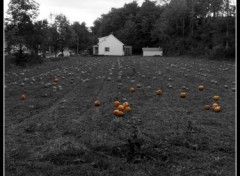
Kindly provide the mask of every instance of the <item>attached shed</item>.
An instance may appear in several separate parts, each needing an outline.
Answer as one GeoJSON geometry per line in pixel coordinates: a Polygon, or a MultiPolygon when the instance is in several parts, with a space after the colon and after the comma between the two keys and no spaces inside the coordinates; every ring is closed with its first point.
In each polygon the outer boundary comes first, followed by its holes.
{"type": "Polygon", "coordinates": [[[162,56],[163,54],[163,49],[159,47],[160,48],[151,48],[145,47],[147,48],[142,48],[143,52],[143,56],[162,56]]]}
{"type": "Polygon", "coordinates": [[[132,47],[130,46],[126,46],[118,39],[111,33],[110,35],[103,37],[97,39],[99,40],[98,44],[93,46],[93,55],[109,55],[116,56],[131,55],[132,53],[132,47]]]}
{"type": "Polygon", "coordinates": [[[127,55],[132,55],[132,46],[125,46],[125,44],[123,49],[124,51],[124,55],[129,56],[127,55]]]}

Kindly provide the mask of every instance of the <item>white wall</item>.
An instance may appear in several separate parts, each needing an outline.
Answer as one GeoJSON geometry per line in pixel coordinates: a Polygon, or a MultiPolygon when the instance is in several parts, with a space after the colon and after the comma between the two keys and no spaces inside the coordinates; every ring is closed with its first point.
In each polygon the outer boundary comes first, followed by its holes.
{"type": "Polygon", "coordinates": [[[124,55],[123,46],[123,44],[117,39],[112,35],[108,36],[105,40],[100,43],[99,44],[99,53],[97,54],[102,55],[122,55],[120,56],[124,55]],[[107,52],[105,51],[105,47],[109,47],[109,52],[107,52]]]}
{"type": "Polygon", "coordinates": [[[158,55],[162,56],[163,52],[162,54],[162,51],[143,51],[143,56],[153,56],[158,55]]]}

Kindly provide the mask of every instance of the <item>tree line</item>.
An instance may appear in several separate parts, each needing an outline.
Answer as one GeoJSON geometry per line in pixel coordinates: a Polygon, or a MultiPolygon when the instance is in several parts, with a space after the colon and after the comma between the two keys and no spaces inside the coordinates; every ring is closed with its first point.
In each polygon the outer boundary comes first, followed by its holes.
{"type": "Polygon", "coordinates": [[[124,4],[122,8],[113,8],[107,13],[96,19],[93,26],[88,28],[85,22],[75,22],[71,24],[64,14],[60,14],[52,15],[53,20],[52,24],[46,20],[36,20],[39,13],[39,4],[33,0],[11,0],[8,7],[7,16],[5,19],[5,39],[7,43],[6,51],[10,52],[13,46],[18,46],[17,52],[19,57],[23,54],[25,49],[29,50],[34,56],[40,52],[44,53],[50,49],[56,54],[60,51],[63,52],[64,48],[68,48],[77,52],[85,50],[91,51],[93,46],[98,42],[97,38],[108,35],[112,33],[126,45],[131,45],[133,49],[133,54],[142,54],[142,47],[162,47],[165,55],[192,55],[196,56],[205,55],[212,57],[224,57],[235,58],[235,5],[231,5],[228,0],[161,0],[155,1],[145,0],[140,7],[136,1],[124,4]]]}
{"type": "Polygon", "coordinates": [[[110,12],[106,14],[104,14],[94,22],[94,26],[91,28],[94,36],[103,36],[113,32],[124,44],[133,46],[133,52],[140,54],[142,51],[142,47],[162,47],[165,55],[178,55],[189,54],[197,56],[202,55],[231,57],[235,58],[235,6],[229,4],[229,0],[185,0],[155,1],[145,0],[140,8],[135,0],[132,3],[126,4],[121,8],[112,8],[110,12]]]}
{"type": "Polygon", "coordinates": [[[5,20],[5,39],[7,43],[6,51],[9,53],[12,50],[13,46],[17,46],[18,50],[17,51],[20,55],[25,52],[26,49],[30,51],[31,53],[36,55],[40,52],[44,53],[49,50],[49,46],[56,55],[59,51],[63,52],[64,48],[74,49],[77,53],[77,46],[81,50],[91,45],[91,34],[88,29],[85,23],[73,22],[75,23],[71,24],[65,15],[61,14],[51,15],[52,18],[54,18],[53,23],[49,23],[46,19],[42,20],[35,20],[39,13],[39,5],[36,1],[32,0],[10,0],[9,6],[5,20]]]}

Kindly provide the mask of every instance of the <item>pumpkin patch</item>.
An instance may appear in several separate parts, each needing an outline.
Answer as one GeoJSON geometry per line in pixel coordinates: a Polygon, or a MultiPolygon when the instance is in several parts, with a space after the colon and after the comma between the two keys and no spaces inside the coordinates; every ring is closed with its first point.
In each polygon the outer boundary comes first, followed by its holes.
{"type": "Polygon", "coordinates": [[[50,174],[57,175],[78,175],[80,170],[83,175],[110,175],[116,172],[120,175],[132,175],[132,173],[124,173],[132,169],[138,175],[146,175],[148,170],[150,175],[202,175],[233,175],[233,172],[227,172],[227,166],[234,165],[234,137],[230,137],[235,133],[235,104],[234,100],[235,94],[232,90],[234,67],[228,65],[228,62],[210,60],[203,62],[197,58],[191,59],[184,57],[157,57],[125,56],[79,57],[74,57],[49,59],[46,64],[40,65],[40,68],[35,67],[9,71],[5,84],[6,124],[6,146],[8,169],[9,175],[23,174],[29,175],[34,174],[38,175],[45,174],[44,169],[48,168],[50,174]],[[227,72],[218,69],[226,67],[231,67],[227,72]],[[12,163],[16,169],[12,170],[12,163]],[[85,166],[91,170],[84,170],[85,166]],[[35,173],[30,173],[33,168],[35,173]],[[24,75],[18,74],[24,71],[24,75]],[[210,82],[214,79],[214,85],[210,82]],[[60,63],[57,59],[62,59],[60,63]],[[24,83],[23,88],[20,83],[24,83]],[[41,163],[37,167],[36,163],[41,163]],[[54,173],[55,168],[58,172],[54,173]]]}

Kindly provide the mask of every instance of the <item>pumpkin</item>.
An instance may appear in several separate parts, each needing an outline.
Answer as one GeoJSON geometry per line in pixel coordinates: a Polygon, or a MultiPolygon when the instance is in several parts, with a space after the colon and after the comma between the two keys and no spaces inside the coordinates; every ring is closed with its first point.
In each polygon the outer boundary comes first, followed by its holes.
{"type": "Polygon", "coordinates": [[[135,92],[135,88],[132,87],[130,88],[129,89],[130,92],[135,92]]]}
{"type": "Polygon", "coordinates": [[[25,100],[27,98],[26,95],[22,94],[24,95],[21,95],[20,98],[21,100],[25,100]]]}
{"type": "Polygon", "coordinates": [[[204,104],[204,109],[207,110],[211,109],[210,108],[210,105],[206,104],[205,106],[204,104]]]}
{"type": "Polygon", "coordinates": [[[123,104],[124,108],[130,106],[128,102],[124,102],[123,104]]]}
{"type": "Polygon", "coordinates": [[[119,105],[117,109],[120,111],[123,111],[124,110],[124,106],[123,105],[119,105]]]}
{"type": "Polygon", "coordinates": [[[213,109],[215,113],[216,112],[220,112],[221,111],[221,107],[219,105],[217,106],[213,109]]]}
{"type": "Polygon", "coordinates": [[[158,89],[156,92],[157,95],[162,95],[162,90],[158,89]]]}
{"type": "Polygon", "coordinates": [[[59,80],[56,76],[55,79],[52,81],[55,83],[59,83],[59,80]]]}
{"type": "Polygon", "coordinates": [[[217,99],[218,101],[220,97],[218,95],[214,95],[216,96],[213,96],[213,100],[217,101],[217,99]]]}
{"type": "Polygon", "coordinates": [[[216,103],[213,103],[212,107],[213,111],[215,107],[220,106],[216,103]]]}
{"type": "Polygon", "coordinates": [[[120,111],[119,109],[118,116],[120,117],[124,115],[123,111],[120,111]]]}
{"type": "Polygon", "coordinates": [[[119,101],[115,101],[114,104],[115,107],[117,107],[121,104],[120,103],[119,101]]]}
{"type": "Polygon", "coordinates": [[[180,92],[179,96],[182,98],[185,98],[186,97],[186,93],[184,92],[180,92]]]}
{"type": "Polygon", "coordinates": [[[200,85],[202,86],[198,86],[198,90],[203,91],[204,90],[204,86],[200,85]]]}
{"type": "Polygon", "coordinates": [[[100,106],[100,104],[101,104],[99,100],[97,100],[94,102],[95,106],[100,106]]]}
{"type": "Polygon", "coordinates": [[[137,84],[137,88],[140,88],[141,86],[141,84],[137,84]]]}
{"type": "Polygon", "coordinates": [[[128,105],[127,108],[126,106],[124,110],[127,112],[130,112],[131,110],[131,109],[128,105]]]}
{"type": "Polygon", "coordinates": [[[119,113],[119,109],[118,111],[117,109],[113,111],[113,114],[116,116],[118,116],[119,113]]]}

